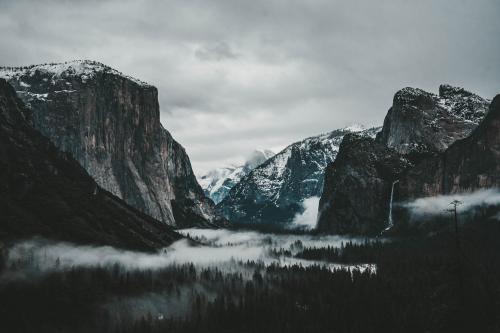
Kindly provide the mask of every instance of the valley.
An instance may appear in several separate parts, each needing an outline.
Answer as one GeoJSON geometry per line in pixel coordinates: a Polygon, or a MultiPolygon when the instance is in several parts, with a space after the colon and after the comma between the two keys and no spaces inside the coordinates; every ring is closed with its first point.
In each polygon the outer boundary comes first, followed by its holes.
{"type": "Polygon", "coordinates": [[[500,94],[490,101],[464,89],[441,84],[438,95],[415,88],[403,88],[397,92],[381,127],[349,126],[292,143],[276,153],[269,150],[255,150],[244,163],[216,169],[196,178],[187,152],[160,123],[157,88],[94,61],[73,61],[64,63],[0,68],[0,83],[0,209],[3,215],[0,224],[0,327],[19,332],[251,332],[386,331],[391,332],[496,331],[498,303],[500,215],[500,94]]]}
{"type": "Polygon", "coordinates": [[[448,231],[428,238],[398,238],[391,241],[352,239],[336,236],[292,235],[220,230],[186,229],[179,232],[193,237],[193,244],[180,240],[155,255],[103,247],[78,246],[71,244],[40,240],[19,243],[2,252],[0,263],[0,296],[4,306],[0,313],[1,325],[23,331],[36,330],[40,332],[61,331],[82,331],[163,332],[200,332],[224,330],[273,332],[283,327],[292,332],[315,330],[361,332],[369,330],[408,331],[434,330],[466,331],[473,329],[488,331],[496,329],[497,296],[493,288],[500,275],[498,240],[500,233],[498,222],[477,222],[461,230],[461,263],[457,263],[454,234],[448,231]]]}

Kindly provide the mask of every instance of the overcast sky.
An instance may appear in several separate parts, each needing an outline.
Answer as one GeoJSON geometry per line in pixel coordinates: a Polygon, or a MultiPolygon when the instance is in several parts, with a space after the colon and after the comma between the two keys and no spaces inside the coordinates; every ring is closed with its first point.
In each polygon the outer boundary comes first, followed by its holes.
{"type": "Polygon", "coordinates": [[[358,0],[335,1],[233,0],[218,1],[200,0],[154,1],[0,0],[0,65],[19,65],[80,59],[96,60],[157,86],[159,90],[162,123],[187,150],[196,173],[242,159],[255,148],[279,149],[299,139],[359,122],[368,126],[381,124],[396,90],[412,85],[436,93],[440,82],[463,86],[490,99],[500,91],[500,0],[358,0]]]}

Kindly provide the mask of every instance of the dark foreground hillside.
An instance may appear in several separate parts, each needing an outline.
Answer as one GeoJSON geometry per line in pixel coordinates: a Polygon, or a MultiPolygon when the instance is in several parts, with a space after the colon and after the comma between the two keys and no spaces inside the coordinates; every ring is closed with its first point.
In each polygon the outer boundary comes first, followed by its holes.
{"type": "MultiPolygon", "coordinates": [[[[402,239],[389,243],[379,243],[345,247],[343,253],[336,260],[362,261],[370,259],[377,264],[377,272],[341,269],[333,271],[315,266],[307,268],[296,266],[286,268],[274,266],[265,267],[257,263],[241,263],[239,271],[228,272],[221,269],[202,269],[193,265],[172,266],[156,270],[128,270],[123,267],[56,269],[50,273],[36,275],[36,268],[32,273],[38,278],[9,280],[8,276],[19,276],[30,263],[29,255],[25,261],[4,263],[0,283],[0,323],[2,331],[11,332],[297,332],[498,332],[500,327],[500,225],[497,221],[477,222],[462,228],[458,250],[453,232],[445,231],[437,236],[402,239]],[[144,304],[156,304],[170,307],[173,318],[164,317],[153,309],[137,317],[137,311],[147,309],[144,304]]],[[[324,249],[315,255],[328,259],[331,249],[324,249]]],[[[306,248],[301,255],[312,255],[306,248]]]]}

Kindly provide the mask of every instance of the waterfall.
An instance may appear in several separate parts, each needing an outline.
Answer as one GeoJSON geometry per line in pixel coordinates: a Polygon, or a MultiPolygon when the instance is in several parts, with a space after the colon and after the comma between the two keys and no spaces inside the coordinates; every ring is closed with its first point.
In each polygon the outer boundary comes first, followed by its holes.
{"type": "Polygon", "coordinates": [[[385,230],[386,231],[390,229],[394,226],[394,224],[392,216],[393,200],[394,192],[394,188],[395,184],[399,182],[399,180],[397,180],[392,183],[390,198],[389,206],[388,223],[388,224],[385,230]]]}

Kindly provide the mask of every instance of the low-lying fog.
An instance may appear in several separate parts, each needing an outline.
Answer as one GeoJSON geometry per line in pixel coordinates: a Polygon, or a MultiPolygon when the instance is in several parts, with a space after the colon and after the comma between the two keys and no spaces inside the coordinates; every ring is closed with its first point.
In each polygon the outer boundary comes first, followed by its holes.
{"type": "MultiPolygon", "coordinates": [[[[168,318],[189,318],[201,298],[203,304],[208,304],[224,293],[229,293],[230,297],[239,297],[245,293],[246,285],[259,281],[267,281],[265,288],[272,288],[277,286],[272,274],[281,274],[287,278],[287,272],[309,271],[314,273],[343,268],[354,274],[354,269],[376,273],[375,264],[345,264],[301,259],[296,256],[305,248],[340,248],[344,242],[360,243],[371,240],[330,235],[296,234],[290,230],[290,234],[278,234],[239,230],[235,231],[223,229],[184,229],[178,231],[186,237],[154,253],[129,251],[106,246],[85,246],[36,238],[19,242],[6,249],[0,250],[0,290],[9,290],[11,285],[45,286],[44,281],[72,281],[75,275],[82,278],[76,285],[83,281],[85,288],[101,287],[102,275],[105,281],[117,281],[124,289],[103,289],[95,306],[98,312],[109,317],[110,322],[118,328],[150,315],[159,321],[168,318]],[[287,268],[294,265],[305,267],[316,266],[303,269],[295,267],[287,268]],[[231,294],[236,290],[238,295],[231,294]]],[[[461,216],[474,208],[497,204],[499,200],[498,189],[461,195],[457,198],[464,203],[459,212],[461,216]]],[[[442,212],[456,196],[443,196],[420,199],[406,205],[411,209],[430,215],[434,212],[442,212]]],[[[292,229],[307,230],[311,228],[317,201],[313,199],[304,203],[304,212],[295,217],[292,229]]]]}
{"type": "MultiPolygon", "coordinates": [[[[304,248],[340,247],[343,242],[361,243],[366,239],[335,236],[316,236],[308,234],[269,234],[251,231],[238,231],[203,229],[185,229],[178,231],[186,237],[155,253],[148,253],[123,250],[107,246],[89,246],[77,245],[65,242],[55,242],[42,239],[33,239],[20,242],[7,249],[6,261],[3,272],[0,269],[0,287],[7,288],[11,282],[23,281],[29,284],[41,281],[50,273],[64,273],[74,268],[108,268],[112,271],[116,267],[129,272],[148,271],[155,276],[162,276],[161,270],[165,269],[174,271],[192,263],[198,275],[205,269],[214,269],[227,277],[236,275],[247,281],[252,280],[255,270],[265,274],[265,267],[274,265],[282,267],[296,265],[304,267],[316,265],[332,270],[338,268],[375,271],[375,265],[367,263],[363,264],[349,265],[295,258],[294,256],[304,248]]],[[[99,306],[109,314],[116,323],[138,320],[149,314],[158,319],[188,316],[191,312],[196,295],[203,295],[211,302],[221,290],[219,285],[212,285],[206,282],[176,282],[175,290],[158,290],[125,296],[120,294],[110,297],[99,306]]]]}
{"type": "MultiPolygon", "coordinates": [[[[277,264],[281,266],[298,265],[306,266],[315,265],[325,265],[332,269],[346,266],[338,264],[294,258],[295,254],[306,247],[340,247],[342,243],[349,242],[358,243],[366,241],[362,238],[352,238],[337,236],[318,236],[306,234],[293,235],[285,234],[269,234],[251,231],[238,231],[206,229],[183,229],[178,232],[194,240],[182,239],[154,254],[122,250],[107,246],[85,246],[62,242],[52,242],[41,239],[28,240],[16,244],[8,250],[8,262],[29,262],[37,267],[40,271],[78,267],[107,266],[118,264],[129,269],[157,269],[172,265],[179,265],[192,263],[199,267],[215,267],[225,270],[233,271],[238,269],[239,263],[254,262],[265,265],[277,264]],[[290,251],[286,255],[281,250],[290,251]]],[[[372,266],[366,265],[356,265],[357,268],[364,269],[372,266]]]]}

